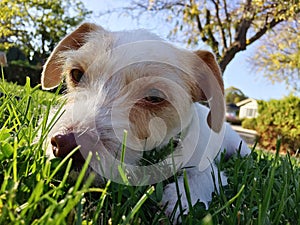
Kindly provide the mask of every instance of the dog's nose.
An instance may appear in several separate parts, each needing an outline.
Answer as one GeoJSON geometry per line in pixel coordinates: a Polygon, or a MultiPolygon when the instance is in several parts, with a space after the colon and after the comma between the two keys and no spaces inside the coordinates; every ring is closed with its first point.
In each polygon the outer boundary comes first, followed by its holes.
{"type": "MultiPolygon", "coordinates": [[[[52,137],[51,140],[52,150],[56,158],[57,157],[63,158],[65,157],[74,149],[78,146],[77,145],[74,133],[69,133],[67,134],[58,134],[52,137]]],[[[73,154],[72,157],[75,161],[77,163],[81,163],[85,161],[79,151],[79,150],[73,154]]]]}

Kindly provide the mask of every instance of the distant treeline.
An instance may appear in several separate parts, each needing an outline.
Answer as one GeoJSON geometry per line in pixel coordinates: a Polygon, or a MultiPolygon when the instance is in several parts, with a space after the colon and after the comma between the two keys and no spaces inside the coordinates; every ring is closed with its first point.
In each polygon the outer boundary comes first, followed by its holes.
{"type": "Polygon", "coordinates": [[[40,83],[40,78],[41,76],[43,61],[45,61],[37,56],[34,56],[30,59],[26,58],[25,54],[19,49],[15,47],[11,47],[8,51],[6,55],[8,63],[8,66],[4,67],[4,76],[7,81],[10,82],[16,83],[20,85],[24,85],[26,82],[26,77],[30,77],[31,82],[31,86],[33,87],[40,83]]]}

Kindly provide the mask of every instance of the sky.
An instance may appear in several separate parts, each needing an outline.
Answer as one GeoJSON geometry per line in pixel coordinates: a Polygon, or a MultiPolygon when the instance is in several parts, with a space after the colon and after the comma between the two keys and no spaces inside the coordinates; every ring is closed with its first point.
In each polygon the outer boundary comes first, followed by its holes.
{"type": "MultiPolygon", "coordinates": [[[[251,54],[254,50],[255,46],[249,46],[246,51],[239,52],[227,67],[223,75],[224,83],[226,88],[233,86],[240,89],[246,96],[256,99],[268,100],[273,99],[280,99],[285,96],[289,95],[290,91],[286,89],[286,85],[278,83],[273,84],[259,73],[257,73],[251,68],[251,64],[247,61],[251,54]]],[[[158,18],[144,17],[138,21],[131,18],[130,15],[122,15],[115,13],[98,16],[101,12],[118,7],[122,7],[125,2],[131,2],[128,0],[124,1],[120,0],[106,1],[108,0],[81,0],[89,10],[93,11],[93,13],[88,21],[96,23],[104,28],[112,31],[136,29],[140,28],[147,29],[168,41],[167,36],[172,27],[172,26],[165,21],[165,18],[158,18]]],[[[187,47],[183,44],[176,43],[176,45],[182,45],[179,47],[187,47]]]]}

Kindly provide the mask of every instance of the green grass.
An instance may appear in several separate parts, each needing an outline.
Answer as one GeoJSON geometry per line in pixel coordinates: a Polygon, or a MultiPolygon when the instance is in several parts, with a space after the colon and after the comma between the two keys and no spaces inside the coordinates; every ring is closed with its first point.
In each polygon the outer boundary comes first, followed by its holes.
{"type": "MultiPolygon", "coordinates": [[[[88,160],[79,175],[76,174],[76,179],[72,179],[71,159],[60,160],[56,159],[50,161],[46,159],[43,144],[53,121],[46,126],[46,120],[50,110],[57,102],[57,95],[40,91],[38,87],[32,89],[28,83],[23,87],[7,83],[3,79],[0,83],[0,92],[4,93],[0,99],[0,224],[112,224],[171,224],[173,220],[166,217],[159,203],[162,197],[163,187],[162,183],[151,186],[139,187],[126,186],[107,181],[106,186],[100,188],[93,186],[94,175],[85,176],[88,160]],[[20,99],[14,98],[19,95],[20,99]]],[[[236,156],[227,161],[222,159],[218,166],[229,176],[229,186],[220,187],[220,194],[214,194],[208,211],[201,202],[190,208],[190,214],[181,216],[182,224],[300,224],[300,164],[298,159],[288,156],[282,156],[267,153],[257,150],[253,150],[252,154],[245,158],[236,156]]],[[[185,185],[187,193],[189,189],[187,179],[185,185]]]]}

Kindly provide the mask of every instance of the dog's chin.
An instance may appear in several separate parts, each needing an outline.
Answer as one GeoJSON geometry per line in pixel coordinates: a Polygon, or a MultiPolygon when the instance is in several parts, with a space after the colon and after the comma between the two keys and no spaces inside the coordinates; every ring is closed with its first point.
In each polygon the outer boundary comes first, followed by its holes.
{"type": "MultiPolygon", "coordinates": [[[[88,166],[84,176],[84,181],[89,180],[87,179],[91,176],[93,176],[93,180],[92,185],[93,187],[97,187],[104,188],[107,182],[107,179],[106,179],[98,174],[98,173],[94,171],[92,167],[88,166]]],[[[79,174],[82,172],[82,168],[83,164],[78,164],[74,163],[72,166],[72,168],[69,175],[68,180],[71,183],[75,183],[78,179],[79,174]]]]}
{"type": "MultiPolygon", "coordinates": [[[[129,183],[141,185],[143,182],[147,185],[148,178],[150,183],[154,183],[154,181],[161,181],[160,175],[166,179],[172,176],[174,167],[170,165],[170,156],[174,151],[182,148],[182,144],[179,137],[174,137],[166,145],[158,147],[148,151],[135,151],[127,148],[125,153],[127,160],[124,160],[124,171],[128,179],[129,183]],[[147,170],[151,167],[151,171],[147,170]],[[131,160],[127,158],[131,158],[131,160]]],[[[122,151],[118,145],[119,150],[117,155],[108,155],[103,153],[107,150],[97,151],[93,150],[91,160],[89,163],[87,171],[85,173],[85,179],[87,179],[91,173],[94,175],[94,180],[92,185],[98,187],[104,187],[108,180],[111,180],[115,182],[125,184],[121,179],[120,175],[119,166],[123,165],[120,160],[121,151],[122,151]]],[[[81,156],[85,160],[76,160],[73,156],[72,171],[70,174],[70,181],[76,181],[87,158],[85,156],[81,156]]],[[[81,152],[86,153],[85,149],[80,148],[76,153],[81,154],[81,152]]],[[[112,146],[116,147],[115,142],[112,146]]],[[[108,154],[117,154],[111,152],[108,154]]]]}

